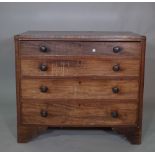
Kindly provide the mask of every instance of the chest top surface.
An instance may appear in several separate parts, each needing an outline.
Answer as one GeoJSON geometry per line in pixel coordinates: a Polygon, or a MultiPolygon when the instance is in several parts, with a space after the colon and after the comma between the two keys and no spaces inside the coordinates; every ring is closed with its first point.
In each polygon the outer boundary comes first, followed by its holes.
{"type": "Polygon", "coordinates": [[[20,40],[44,40],[72,40],[79,41],[77,40],[88,41],[140,41],[145,39],[145,36],[140,35],[132,32],[121,32],[103,31],[28,31],[21,34],[15,36],[15,38],[19,39],[20,40]]]}

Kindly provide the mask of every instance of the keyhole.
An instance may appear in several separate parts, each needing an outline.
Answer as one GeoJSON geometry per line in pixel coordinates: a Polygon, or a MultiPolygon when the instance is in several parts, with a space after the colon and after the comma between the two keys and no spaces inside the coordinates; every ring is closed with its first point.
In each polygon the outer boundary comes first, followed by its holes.
{"type": "Polygon", "coordinates": [[[93,50],[92,48],[92,52],[95,53],[96,51],[95,47],[93,50]]]}

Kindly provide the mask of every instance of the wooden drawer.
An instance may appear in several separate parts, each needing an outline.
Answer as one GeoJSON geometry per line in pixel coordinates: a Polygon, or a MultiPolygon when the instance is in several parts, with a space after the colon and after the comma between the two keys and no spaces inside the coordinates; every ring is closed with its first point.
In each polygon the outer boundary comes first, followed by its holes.
{"type": "Polygon", "coordinates": [[[93,79],[34,79],[23,79],[21,82],[22,96],[23,98],[44,99],[137,99],[138,97],[138,80],[113,80],[93,79]]]}
{"type": "Polygon", "coordinates": [[[44,77],[51,76],[62,76],[60,77],[68,76],[72,77],[85,76],[132,76],[139,76],[139,68],[140,62],[139,60],[135,60],[111,59],[75,59],[67,57],[68,58],[64,57],[65,58],[49,59],[44,58],[40,59],[34,59],[36,60],[30,59],[23,59],[21,62],[21,70],[22,76],[46,76],[44,77]]]}
{"type": "Polygon", "coordinates": [[[135,102],[123,101],[119,101],[111,102],[99,100],[69,100],[57,101],[59,100],[51,101],[26,100],[22,102],[22,122],[25,124],[33,124],[53,126],[86,126],[84,127],[91,126],[104,126],[131,125],[135,125],[137,120],[137,103],[135,102]]]}
{"type": "Polygon", "coordinates": [[[63,55],[82,56],[88,55],[93,56],[99,56],[103,55],[104,57],[107,56],[107,57],[110,56],[116,57],[121,56],[128,57],[128,58],[132,57],[137,58],[135,57],[140,57],[141,47],[141,46],[140,42],[86,42],[68,41],[21,41],[20,48],[22,56],[24,55],[39,56],[47,56],[51,55],[55,56],[60,55],[65,56],[63,55]]]}

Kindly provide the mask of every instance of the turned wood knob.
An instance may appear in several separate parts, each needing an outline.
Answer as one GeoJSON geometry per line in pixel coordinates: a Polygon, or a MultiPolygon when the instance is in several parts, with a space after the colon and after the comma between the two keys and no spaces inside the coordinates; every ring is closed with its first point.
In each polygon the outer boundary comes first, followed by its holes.
{"type": "Polygon", "coordinates": [[[48,115],[48,111],[46,110],[41,110],[40,115],[43,117],[47,117],[48,115]]]}
{"type": "Polygon", "coordinates": [[[119,53],[121,51],[121,47],[117,46],[113,48],[113,52],[115,53],[119,53]]]}
{"type": "Polygon", "coordinates": [[[118,112],[116,111],[112,111],[111,114],[112,117],[114,118],[118,118],[118,112]]]}
{"type": "Polygon", "coordinates": [[[41,85],[40,90],[42,93],[46,93],[48,91],[48,87],[46,86],[42,86],[41,85]]]}
{"type": "Polygon", "coordinates": [[[47,47],[45,46],[40,46],[40,51],[43,52],[47,52],[47,47]]]}
{"type": "Polygon", "coordinates": [[[117,64],[113,66],[113,71],[118,72],[116,71],[120,71],[120,66],[121,65],[117,64]]]}
{"type": "Polygon", "coordinates": [[[48,67],[46,64],[40,64],[39,68],[40,68],[41,71],[47,71],[48,67]]]}
{"type": "Polygon", "coordinates": [[[119,93],[119,88],[117,87],[113,87],[112,90],[112,92],[116,94],[119,93]]]}

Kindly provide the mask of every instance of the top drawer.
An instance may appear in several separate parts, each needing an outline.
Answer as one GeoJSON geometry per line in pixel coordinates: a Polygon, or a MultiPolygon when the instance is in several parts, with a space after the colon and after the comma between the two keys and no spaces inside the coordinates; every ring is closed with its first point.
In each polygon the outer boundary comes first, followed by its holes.
{"type": "Polygon", "coordinates": [[[120,56],[125,57],[139,57],[141,49],[140,42],[87,42],[67,41],[21,41],[20,47],[22,55],[26,55],[48,56],[50,55],[55,56],[59,55],[60,56],[68,55],[69,56],[87,56],[85,55],[92,56],[102,56],[100,55],[107,56],[107,57],[110,56],[116,57],[120,56]]]}

